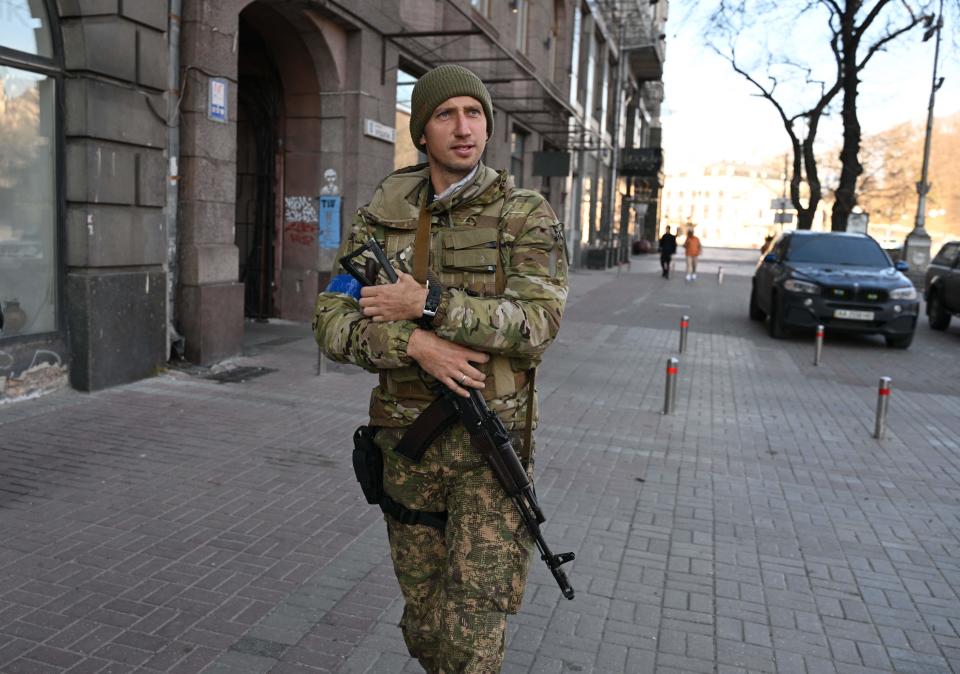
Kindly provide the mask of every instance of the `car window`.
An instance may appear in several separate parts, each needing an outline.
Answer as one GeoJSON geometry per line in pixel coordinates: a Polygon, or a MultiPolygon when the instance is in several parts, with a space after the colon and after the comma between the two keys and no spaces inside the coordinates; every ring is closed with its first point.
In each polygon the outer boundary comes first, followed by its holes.
{"type": "Polygon", "coordinates": [[[790,240],[790,236],[784,236],[778,241],[777,241],[772,252],[777,255],[778,258],[782,259],[787,249],[790,240]]]}
{"type": "Polygon", "coordinates": [[[785,259],[795,262],[872,267],[883,268],[891,266],[890,259],[878,244],[872,238],[829,235],[821,236],[793,236],[785,259]]]}
{"type": "Polygon", "coordinates": [[[952,242],[944,245],[934,259],[933,264],[945,266],[952,266],[956,263],[958,255],[960,252],[960,243],[952,242]]]}

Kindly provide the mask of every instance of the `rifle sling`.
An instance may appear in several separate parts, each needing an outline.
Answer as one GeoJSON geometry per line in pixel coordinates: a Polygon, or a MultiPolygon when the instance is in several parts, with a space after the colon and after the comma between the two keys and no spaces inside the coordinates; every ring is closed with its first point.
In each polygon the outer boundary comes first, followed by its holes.
{"type": "MultiPolygon", "coordinates": [[[[460,419],[457,410],[445,397],[441,396],[430,403],[408,428],[395,447],[393,451],[415,462],[420,462],[427,448],[460,419]]],[[[522,461],[527,464],[530,459],[532,446],[533,396],[534,392],[533,377],[535,370],[531,370],[531,379],[528,385],[528,400],[524,433],[524,445],[519,453],[522,461]]]]}
{"type": "Polygon", "coordinates": [[[431,240],[430,234],[431,226],[431,216],[427,208],[429,193],[427,193],[421,206],[414,244],[414,254],[412,264],[412,275],[421,285],[425,284],[428,278],[428,269],[431,240]]]}
{"type": "Polygon", "coordinates": [[[394,449],[395,452],[415,462],[419,462],[428,447],[444,432],[454,425],[458,419],[458,414],[454,406],[443,397],[439,397],[429,404],[408,428],[394,449]]]}

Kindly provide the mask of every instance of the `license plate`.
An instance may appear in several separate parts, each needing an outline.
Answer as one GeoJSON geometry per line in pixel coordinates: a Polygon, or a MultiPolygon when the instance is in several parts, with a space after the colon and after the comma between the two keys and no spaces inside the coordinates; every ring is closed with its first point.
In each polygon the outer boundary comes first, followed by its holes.
{"type": "Polygon", "coordinates": [[[835,309],[833,317],[843,319],[865,321],[873,321],[875,316],[874,312],[868,311],[859,311],[853,310],[835,309]]]}

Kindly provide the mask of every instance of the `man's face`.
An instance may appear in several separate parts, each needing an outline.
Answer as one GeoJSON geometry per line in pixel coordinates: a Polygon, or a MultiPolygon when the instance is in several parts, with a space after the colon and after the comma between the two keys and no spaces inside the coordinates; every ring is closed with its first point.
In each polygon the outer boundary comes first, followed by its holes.
{"type": "Polygon", "coordinates": [[[487,141],[486,132],[487,121],[481,103],[470,96],[457,96],[446,100],[435,109],[425,127],[420,140],[426,145],[425,150],[433,166],[450,174],[464,176],[479,162],[487,141]]]}

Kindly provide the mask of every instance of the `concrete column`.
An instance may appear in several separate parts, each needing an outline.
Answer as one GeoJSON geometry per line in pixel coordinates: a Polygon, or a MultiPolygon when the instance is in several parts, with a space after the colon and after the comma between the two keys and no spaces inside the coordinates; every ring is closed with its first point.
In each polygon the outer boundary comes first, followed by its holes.
{"type": "Polygon", "coordinates": [[[180,269],[176,317],[178,328],[185,340],[185,355],[191,362],[208,364],[239,353],[242,347],[244,288],[238,281],[238,250],[234,242],[234,221],[236,192],[237,48],[241,0],[217,2],[185,2],[182,26],[182,63],[202,65],[204,72],[188,69],[182,78],[183,96],[181,111],[180,207],[178,264],[180,269]],[[207,117],[209,78],[208,72],[227,79],[228,85],[227,123],[213,121],[207,117]]]}
{"type": "Polygon", "coordinates": [[[165,318],[164,221],[165,130],[163,92],[166,85],[166,3],[63,2],[61,16],[67,77],[65,91],[66,288],[62,306],[67,315],[71,356],[71,384],[80,390],[93,390],[149,376],[166,360],[165,318]]]}

